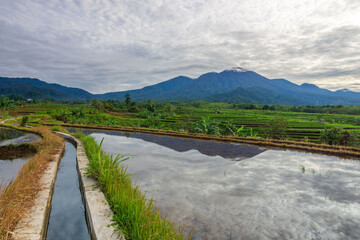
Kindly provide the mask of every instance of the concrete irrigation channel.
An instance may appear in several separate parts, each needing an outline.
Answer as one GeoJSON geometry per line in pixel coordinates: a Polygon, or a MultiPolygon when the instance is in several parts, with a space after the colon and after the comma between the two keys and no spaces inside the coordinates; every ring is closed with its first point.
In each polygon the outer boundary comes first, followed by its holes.
{"type": "MultiPolygon", "coordinates": [[[[126,239],[119,232],[115,232],[115,228],[111,225],[112,213],[103,193],[102,193],[95,180],[85,175],[86,167],[88,162],[83,145],[79,140],[72,136],[65,133],[55,132],[66,139],[65,154],[61,152],[54,155],[53,160],[41,179],[42,187],[42,191],[38,193],[35,205],[31,210],[29,215],[21,219],[14,232],[14,238],[23,240],[38,239],[122,239],[126,239]],[[70,171],[71,166],[76,166],[76,170],[71,177],[75,186],[72,186],[70,192],[67,192],[69,187],[67,187],[69,174],[63,171],[70,171]],[[68,237],[66,232],[67,226],[62,225],[71,224],[81,228],[81,234],[75,232],[72,237],[70,231],[68,237]],[[71,199],[66,199],[65,194],[72,195],[71,199]],[[73,210],[82,206],[84,211],[73,210]],[[76,158],[76,163],[72,162],[73,158],[76,158]],[[78,176],[78,183],[74,174],[78,176]],[[65,220],[70,216],[71,220],[65,220]],[[77,216],[71,215],[76,213],[77,216]],[[78,220],[74,223],[74,219],[78,220]]],[[[69,226],[70,229],[75,226],[69,226]]]]}

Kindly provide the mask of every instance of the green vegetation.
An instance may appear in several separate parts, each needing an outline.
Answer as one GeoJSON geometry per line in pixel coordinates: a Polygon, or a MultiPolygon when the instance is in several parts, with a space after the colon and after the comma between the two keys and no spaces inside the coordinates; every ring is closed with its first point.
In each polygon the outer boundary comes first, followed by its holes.
{"type": "Polygon", "coordinates": [[[12,100],[5,96],[1,96],[0,101],[0,108],[1,118],[6,119],[8,118],[8,113],[5,111],[16,106],[14,100],[12,100]]]}
{"type": "Polygon", "coordinates": [[[330,128],[325,128],[322,132],[320,139],[321,142],[324,143],[331,145],[356,146],[360,146],[360,137],[359,132],[353,132],[345,131],[341,128],[337,127],[332,127],[330,128]]]}
{"type": "Polygon", "coordinates": [[[66,129],[61,126],[58,125],[50,127],[50,130],[59,132],[68,133],[69,133],[66,129]]]}
{"type": "MultiPolygon", "coordinates": [[[[119,127],[129,127],[168,130],[189,133],[193,136],[197,134],[220,135],[219,139],[231,140],[236,139],[245,143],[255,144],[261,140],[265,147],[268,141],[257,138],[265,138],[300,141],[359,147],[360,143],[360,106],[321,106],[323,107],[239,104],[199,102],[185,103],[153,102],[149,100],[145,102],[134,102],[128,94],[124,101],[108,100],[81,101],[64,103],[44,102],[34,104],[16,103],[2,105],[2,110],[6,109],[11,117],[7,122],[23,125],[35,126],[45,124],[53,124],[52,130],[59,131],[66,131],[61,125],[65,123],[100,126],[119,127]],[[239,137],[250,137],[245,139],[239,137]]],[[[99,181],[101,187],[114,213],[114,223],[119,231],[123,232],[129,239],[181,239],[185,238],[183,230],[178,228],[160,214],[156,209],[152,200],[148,200],[144,194],[131,182],[131,176],[126,172],[126,167],[118,164],[126,159],[120,156],[114,158],[104,153],[91,137],[79,136],[84,143],[90,163],[88,173],[99,181]]],[[[15,221],[19,219],[24,212],[17,214],[10,203],[26,187],[25,180],[16,180],[23,182],[14,191],[6,195],[7,189],[3,189],[1,205],[12,211],[8,213],[9,218],[6,223],[0,222],[0,231],[3,236],[9,237],[15,221]]],[[[340,147],[330,148],[326,145],[307,143],[302,143],[296,146],[297,142],[273,140],[272,146],[285,147],[290,145],[294,148],[309,150],[315,150],[332,154],[351,154],[358,157],[358,148],[340,147]]],[[[42,159],[32,163],[40,167],[36,174],[45,166],[42,159]]],[[[25,172],[26,176],[19,179],[28,179],[31,173],[25,172]]],[[[305,173],[305,166],[300,166],[301,173],[305,173]]],[[[51,144],[59,146],[58,140],[54,140],[51,144]]],[[[43,146],[36,149],[49,149],[50,147],[43,146]]],[[[25,197],[20,196],[19,201],[24,201],[25,197]]],[[[30,191],[36,191],[35,187],[30,191]]]]}
{"type": "Polygon", "coordinates": [[[105,153],[101,149],[101,143],[99,147],[91,136],[85,136],[81,133],[76,135],[84,142],[85,148],[89,161],[89,165],[87,170],[89,175],[97,179],[114,213],[114,226],[126,236],[126,239],[185,239],[183,231],[174,226],[169,220],[161,216],[160,212],[155,208],[153,199],[148,200],[144,194],[132,182],[131,175],[127,173],[127,168],[118,164],[128,159],[121,156],[114,157],[105,153]]]}
{"type": "Polygon", "coordinates": [[[137,112],[137,110],[135,102],[133,102],[131,98],[129,93],[126,93],[125,98],[125,102],[126,110],[129,112],[137,112]]]}
{"type": "MultiPolygon", "coordinates": [[[[112,100],[104,101],[97,100],[89,101],[85,104],[56,104],[47,102],[38,104],[29,104],[9,112],[11,116],[17,116],[25,113],[29,115],[28,125],[35,126],[44,123],[59,125],[63,123],[118,127],[135,127],[167,130],[217,135],[269,138],[311,142],[327,142],[320,139],[325,128],[339,127],[355,136],[360,132],[360,106],[291,106],[269,105],[239,104],[199,102],[185,103],[153,102],[149,100],[145,102],[133,102],[129,94],[123,101],[112,100]],[[337,114],[341,112],[358,112],[357,115],[337,114]]],[[[20,124],[21,119],[17,118],[12,121],[20,124]]]]}
{"type": "Polygon", "coordinates": [[[288,121],[281,117],[275,116],[273,119],[269,120],[269,121],[266,125],[265,129],[264,130],[264,135],[269,138],[276,139],[285,139],[286,135],[286,133],[289,124],[288,121]]]}
{"type": "Polygon", "coordinates": [[[20,126],[24,127],[27,123],[29,119],[29,117],[27,116],[23,116],[23,118],[22,118],[20,126]]]}

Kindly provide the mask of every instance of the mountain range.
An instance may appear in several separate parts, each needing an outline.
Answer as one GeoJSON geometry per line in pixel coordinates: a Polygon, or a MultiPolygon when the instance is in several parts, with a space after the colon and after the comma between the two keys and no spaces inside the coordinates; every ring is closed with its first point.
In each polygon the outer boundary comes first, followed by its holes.
{"type": "Polygon", "coordinates": [[[144,101],[148,99],[155,101],[195,101],[202,100],[216,102],[263,104],[304,105],[359,105],[360,99],[360,93],[351,91],[344,89],[336,91],[332,91],[320,88],[316,85],[305,83],[301,85],[296,84],[284,79],[269,79],[253,71],[249,71],[243,68],[237,67],[219,72],[214,72],[206,73],[195,79],[183,76],[180,76],[166,81],[140,89],[118,92],[113,92],[102,94],[92,94],[84,90],[77,88],[71,88],[56,84],[50,84],[37,79],[27,78],[8,78],[0,77],[0,95],[8,95],[17,94],[29,98],[43,99],[48,98],[52,98],[60,100],[111,99],[124,100],[125,94],[129,92],[133,100],[138,101],[144,101]]]}

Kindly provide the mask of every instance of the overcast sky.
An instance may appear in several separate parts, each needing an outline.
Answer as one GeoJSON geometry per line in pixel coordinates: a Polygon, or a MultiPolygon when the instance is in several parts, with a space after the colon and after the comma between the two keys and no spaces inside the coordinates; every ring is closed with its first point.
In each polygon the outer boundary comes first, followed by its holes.
{"type": "Polygon", "coordinates": [[[68,86],[79,87],[94,93],[128,90],[160,82],[181,75],[196,77],[209,71],[220,71],[237,65],[258,73],[269,78],[283,78],[299,84],[304,82],[313,83],[331,90],[345,88],[360,91],[360,0],[183,0],[106,0],[100,1],[86,0],[0,0],[0,76],[17,77],[34,77],[49,82],[54,82],[68,86]]]}

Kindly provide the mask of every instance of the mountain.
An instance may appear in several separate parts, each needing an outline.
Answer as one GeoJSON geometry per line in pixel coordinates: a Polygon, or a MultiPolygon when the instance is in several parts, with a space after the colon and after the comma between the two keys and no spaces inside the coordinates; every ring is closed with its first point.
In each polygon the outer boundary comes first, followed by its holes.
{"type": "Polygon", "coordinates": [[[340,96],[354,98],[360,99],[360,93],[358,92],[351,91],[348,89],[340,89],[342,90],[337,90],[335,93],[340,96]]]}
{"type": "Polygon", "coordinates": [[[155,101],[194,101],[203,100],[217,102],[228,102],[236,104],[240,103],[263,104],[304,105],[359,105],[360,99],[360,93],[351,91],[344,89],[336,91],[332,91],[320,88],[313,84],[306,83],[298,85],[285,79],[269,79],[253,71],[250,71],[240,67],[236,67],[220,72],[214,72],[206,73],[194,79],[183,76],[177,77],[157,84],[134,90],[101,94],[93,94],[78,88],[71,88],[55,84],[49,84],[38,79],[24,78],[0,78],[0,95],[5,95],[18,94],[30,98],[35,98],[42,99],[46,98],[63,99],[111,99],[124,100],[125,94],[129,92],[133,100],[138,101],[144,101],[148,99],[155,101]]]}
{"type": "Polygon", "coordinates": [[[190,101],[205,100],[218,102],[243,103],[280,104],[289,105],[335,105],[339,104],[346,105],[359,105],[360,93],[348,91],[338,91],[334,92],[329,90],[320,88],[315,85],[306,83],[298,85],[284,79],[269,79],[253,71],[250,71],[239,67],[235,67],[218,73],[214,72],[206,73],[195,79],[184,77],[175,78],[158,84],[135,90],[119,92],[97,95],[98,98],[107,99],[124,99],[125,94],[129,92],[133,99],[137,101],[142,101],[150,99],[157,101],[190,101]]]}
{"type": "MultiPolygon", "coordinates": [[[[297,105],[299,101],[295,98],[274,92],[265,88],[259,87],[252,87],[245,89],[241,87],[237,89],[224,93],[213,95],[205,99],[212,102],[223,102],[238,103],[255,104],[259,104],[280,105],[286,103],[289,105],[297,105]]],[[[309,102],[304,100],[305,105],[312,104],[309,102]]]]}
{"type": "Polygon", "coordinates": [[[50,84],[40,80],[31,78],[10,78],[0,77],[0,95],[11,95],[16,94],[27,98],[42,99],[51,98],[59,100],[64,100],[87,99],[93,99],[94,97],[92,94],[84,90],[77,88],[66,87],[58,84],[50,84]]]}
{"type": "Polygon", "coordinates": [[[194,80],[190,78],[182,76],[177,77],[160,83],[142,88],[142,89],[126,91],[122,92],[114,92],[96,95],[97,98],[104,99],[124,99],[125,94],[128,93],[130,94],[132,98],[139,101],[140,100],[154,99],[159,95],[165,94],[166,95],[170,92],[175,91],[191,84],[194,80]]]}

